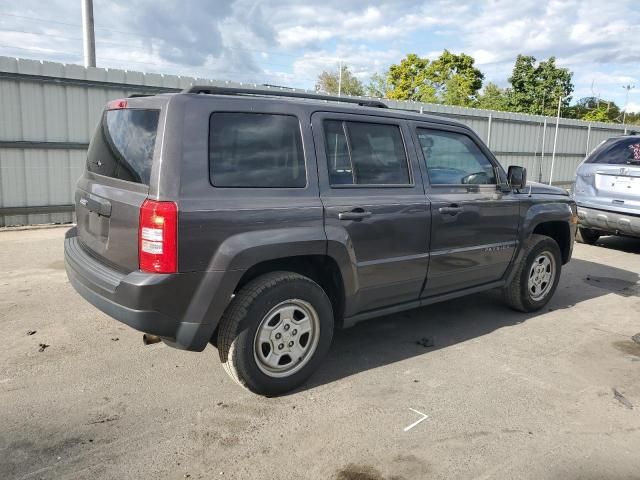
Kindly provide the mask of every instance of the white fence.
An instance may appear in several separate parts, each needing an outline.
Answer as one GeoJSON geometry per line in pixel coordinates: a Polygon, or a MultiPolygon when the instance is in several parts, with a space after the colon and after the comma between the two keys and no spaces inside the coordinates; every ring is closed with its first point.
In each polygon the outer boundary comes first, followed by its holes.
{"type": "MultiPolygon", "coordinates": [[[[0,226],[72,222],[73,197],[76,181],[83,171],[87,144],[107,100],[137,93],[176,92],[195,83],[217,85],[240,85],[239,83],[108,69],[104,69],[4,57],[0,57],[0,226]]],[[[487,143],[503,165],[522,165],[528,169],[530,179],[547,182],[550,178],[555,129],[555,118],[410,102],[386,101],[390,107],[445,115],[468,125],[487,143]]],[[[625,126],[560,119],[552,183],[568,184],[572,181],[575,169],[589,151],[605,138],[624,133],[625,126]]]]}

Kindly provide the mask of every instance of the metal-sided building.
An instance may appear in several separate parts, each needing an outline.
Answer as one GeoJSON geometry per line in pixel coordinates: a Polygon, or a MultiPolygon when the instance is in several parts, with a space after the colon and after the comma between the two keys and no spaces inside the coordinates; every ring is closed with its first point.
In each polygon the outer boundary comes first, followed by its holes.
{"type": "MultiPolygon", "coordinates": [[[[88,67],[5,57],[0,58],[0,226],[69,222],[73,220],[73,197],[77,178],[82,174],[88,143],[107,100],[141,93],[177,92],[194,84],[252,87],[246,84],[187,77],[88,67]]],[[[556,141],[555,118],[412,102],[384,100],[391,107],[445,115],[468,125],[486,142],[503,165],[521,165],[528,169],[529,179],[569,186],[573,180],[575,169],[589,151],[606,138],[625,133],[626,126],[559,119],[556,141]]]]}

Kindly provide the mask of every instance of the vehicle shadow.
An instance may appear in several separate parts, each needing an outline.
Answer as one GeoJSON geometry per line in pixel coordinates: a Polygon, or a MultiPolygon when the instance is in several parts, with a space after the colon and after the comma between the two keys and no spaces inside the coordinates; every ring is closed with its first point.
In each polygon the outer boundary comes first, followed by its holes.
{"type": "Polygon", "coordinates": [[[618,250],[623,252],[640,254],[640,238],[636,238],[615,236],[605,236],[599,238],[596,244],[599,247],[603,247],[607,249],[618,250]]]}
{"type": "MultiPolygon", "coordinates": [[[[609,294],[640,297],[640,275],[636,272],[613,267],[604,264],[574,258],[563,270],[560,283],[550,303],[540,311],[530,314],[513,311],[503,303],[500,291],[494,290],[367,321],[348,329],[335,331],[332,348],[320,368],[299,391],[335,381],[365,371],[452,346],[468,340],[482,336],[504,327],[516,325],[554,310],[567,309],[581,302],[609,294]]],[[[622,250],[634,247],[614,237],[602,241],[610,249],[619,244],[622,250]]]]}

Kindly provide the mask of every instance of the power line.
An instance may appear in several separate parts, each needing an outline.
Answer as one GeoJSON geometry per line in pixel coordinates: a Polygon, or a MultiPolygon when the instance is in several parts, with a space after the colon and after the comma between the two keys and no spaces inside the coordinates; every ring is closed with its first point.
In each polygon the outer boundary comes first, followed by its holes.
{"type": "MultiPolygon", "coordinates": [[[[4,32],[19,33],[43,37],[57,38],[61,39],[79,41],[84,40],[80,37],[71,37],[60,35],[41,33],[18,30],[12,30],[0,29],[0,33],[4,32]]],[[[116,42],[97,39],[95,40],[99,43],[104,43],[109,45],[122,46],[130,48],[133,46],[129,43],[116,42]]],[[[277,66],[287,68],[289,68],[293,65],[287,64],[277,63],[260,59],[258,63],[261,63],[268,66],[277,66]]],[[[234,49],[234,47],[229,47],[225,46],[224,48],[234,49]]],[[[109,59],[109,57],[100,57],[104,59],[109,59]]],[[[17,46],[13,48],[25,48],[17,46]]],[[[140,63],[149,63],[147,62],[137,62],[140,63]]],[[[236,49],[242,48],[241,46],[236,49]]]]}
{"type": "MultiPolygon", "coordinates": [[[[291,54],[271,51],[264,49],[257,49],[246,47],[224,45],[224,48],[235,50],[240,50],[276,56],[281,56],[291,58],[298,59],[302,56],[291,54]]],[[[161,40],[167,42],[173,41],[163,37],[156,36],[152,37],[138,33],[140,32],[117,30],[106,27],[101,27],[95,26],[95,30],[102,30],[117,33],[148,40],[161,40]]],[[[0,12],[0,16],[10,16],[23,19],[47,23],[47,24],[54,23],[69,26],[81,27],[82,25],[78,24],[38,18],[0,12]]],[[[319,55],[311,58],[333,61],[338,61],[342,59],[339,57],[319,55]]],[[[130,44],[119,42],[109,42],[117,45],[130,46],[130,44]]],[[[23,31],[23,33],[30,33],[40,35],[50,35],[41,33],[23,31]]],[[[78,40],[80,38],[64,37],[59,37],[78,40]]]]}
{"type": "Polygon", "coordinates": [[[6,17],[7,16],[24,19],[43,22],[46,23],[52,23],[64,25],[69,26],[74,26],[81,27],[81,24],[76,24],[48,19],[42,19],[38,18],[19,15],[6,12],[0,12],[0,16],[6,17]]]}
{"type": "MultiPolygon", "coordinates": [[[[175,64],[166,64],[160,65],[156,62],[149,62],[137,61],[119,58],[107,57],[98,55],[97,58],[101,60],[106,60],[127,66],[131,64],[148,65],[154,67],[155,72],[147,70],[150,73],[168,74],[165,69],[172,69],[179,75],[194,77],[199,75],[193,70],[184,68],[180,69],[175,68],[175,64]]],[[[0,48],[15,49],[25,51],[34,52],[43,55],[55,55],[61,57],[70,57],[81,58],[81,53],[64,52],[41,49],[22,47],[12,45],[0,44],[0,48]]],[[[274,77],[280,75],[290,75],[298,79],[315,82],[316,78],[298,75],[294,73],[282,72],[274,71],[276,72],[261,72],[264,77],[274,77]]],[[[237,77],[251,78],[255,74],[251,72],[235,71],[229,71],[230,76],[237,77]]],[[[248,83],[263,83],[258,81],[254,81],[255,77],[250,80],[242,80],[248,83]]],[[[208,73],[206,74],[215,76],[220,74],[208,73]]]]}
{"type": "MultiPolygon", "coordinates": [[[[320,55],[313,56],[297,55],[247,47],[225,45],[221,48],[226,50],[252,52],[271,57],[284,57],[293,59],[297,61],[312,60],[328,61],[330,62],[339,61],[339,58],[320,55]]],[[[155,36],[151,37],[136,32],[117,30],[105,27],[94,27],[97,29],[132,36],[144,41],[160,41],[172,43],[170,39],[155,36]]],[[[0,29],[0,32],[7,32],[77,41],[83,38],[76,37],[24,30],[0,29]]],[[[1,15],[37,22],[42,22],[75,27],[81,27],[81,24],[66,22],[61,21],[0,12],[1,15]]],[[[147,62],[139,60],[129,60],[98,55],[99,60],[108,60],[122,64],[148,65],[158,69],[158,62],[147,62]]],[[[6,45],[2,47],[61,56],[67,56],[78,57],[77,53],[55,52],[46,49],[38,49],[6,45]]],[[[290,64],[277,63],[272,61],[266,60],[262,57],[253,60],[265,69],[272,67],[280,67],[291,71],[294,61],[290,64]]],[[[292,71],[286,72],[262,72],[268,76],[295,75],[295,79],[315,82],[317,78],[299,75],[292,71]]],[[[97,38],[97,43],[131,48],[131,43],[126,43],[97,38]]],[[[171,68],[175,71],[176,64],[165,64],[165,68],[171,68]]],[[[246,72],[234,72],[234,75],[252,75],[246,72]]]]}
{"type": "MultiPolygon", "coordinates": [[[[0,29],[0,33],[4,32],[24,34],[33,36],[54,38],[77,41],[82,41],[82,37],[72,37],[61,35],[20,30],[16,30],[0,29]]],[[[291,69],[294,65],[288,64],[278,63],[261,58],[254,60],[259,64],[268,67],[281,67],[287,69],[291,69]]],[[[127,47],[131,49],[131,43],[126,43],[103,40],[99,38],[95,40],[100,44],[104,44],[127,47]]],[[[158,65],[154,62],[135,61],[131,60],[130,63],[145,65],[158,65]]],[[[111,57],[105,57],[101,55],[97,55],[98,59],[120,61],[122,60],[111,57]]],[[[37,49],[28,49],[24,47],[5,45],[5,47],[18,49],[38,51],[37,49]]],[[[238,50],[244,50],[244,47],[236,47],[224,46],[225,49],[238,50]]],[[[296,75],[298,78],[315,81],[315,78],[296,75]]],[[[265,53],[271,55],[268,51],[252,50],[261,53],[265,53]]],[[[329,57],[306,57],[312,59],[321,59],[329,57]]],[[[300,57],[291,56],[295,59],[300,57]]]]}
{"type": "MultiPolygon", "coordinates": [[[[61,56],[78,57],[82,55],[80,53],[72,52],[65,52],[55,51],[45,48],[32,48],[16,46],[17,45],[0,44],[0,47],[11,49],[15,49],[36,52],[43,54],[49,54],[61,56]]],[[[147,62],[139,60],[131,60],[124,58],[105,57],[98,54],[98,58],[106,60],[112,60],[117,62],[138,64],[145,65],[158,66],[158,62],[147,62]]],[[[285,66],[287,65],[274,64],[266,62],[265,65],[270,66],[272,65],[277,66],[285,66]]],[[[177,64],[162,64],[167,67],[174,66],[177,64]]]]}
{"type": "Polygon", "coordinates": [[[80,56],[76,53],[62,52],[52,50],[44,49],[40,49],[30,48],[4,44],[0,44],[0,47],[5,48],[22,50],[29,51],[38,52],[42,54],[46,54],[72,56],[80,56]]]}
{"type": "MultiPolygon", "coordinates": [[[[97,58],[101,60],[107,60],[125,65],[131,64],[142,65],[148,65],[154,67],[158,73],[168,74],[161,69],[171,69],[187,76],[195,76],[192,69],[185,68],[175,64],[158,64],[158,62],[146,62],[138,60],[131,60],[124,58],[115,58],[98,55],[97,58]]],[[[21,47],[12,45],[0,44],[0,48],[14,49],[38,53],[42,55],[46,54],[67,57],[72,57],[81,58],[81,53],[64,52],[33,48],[21,47]]],[[[267,76],[273,76],[277,74],[295,76],[295,78],[305,80],[314,81],[317,79],[310,77],[296,74],[292,72],[287,72],[276,71],[272,72],[261,72],[267,76]]],[[[251,75],[251,72],[237,71],[229,71],[233,76],[244,75],[244,76],[251,75]]],[[[266,66],[279,65],[275,64],[265,63],[266,66]]]]}
{"type": "MultiPolygon", "coordinates": [[[[15,33],[31,35],[42,37],[56,38],[70,40],[82,40],[82,37],[71,37],[67,36],[48,33],[36,32],[24,30],[6,29],[0,29],[0,33],[15,33]]],[[[95,39],[100,42],[117,45],[124,46],[130,46],[132,45],[121,42],[115,42],[99,39],[95,39]]]]}

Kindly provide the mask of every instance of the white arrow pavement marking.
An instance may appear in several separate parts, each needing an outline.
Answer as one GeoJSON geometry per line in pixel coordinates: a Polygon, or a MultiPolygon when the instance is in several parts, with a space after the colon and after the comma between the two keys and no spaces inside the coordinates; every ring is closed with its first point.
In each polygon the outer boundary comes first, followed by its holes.
{"type": "Polygon", "coordinates": [[[423,416],[420,419],[408,426],[404,428],[405,433],[406,432],[416,426],[423,421],[428,418],[428,415],[427,415],[412,408],[408,408],[418,414],[423,416]]]}

